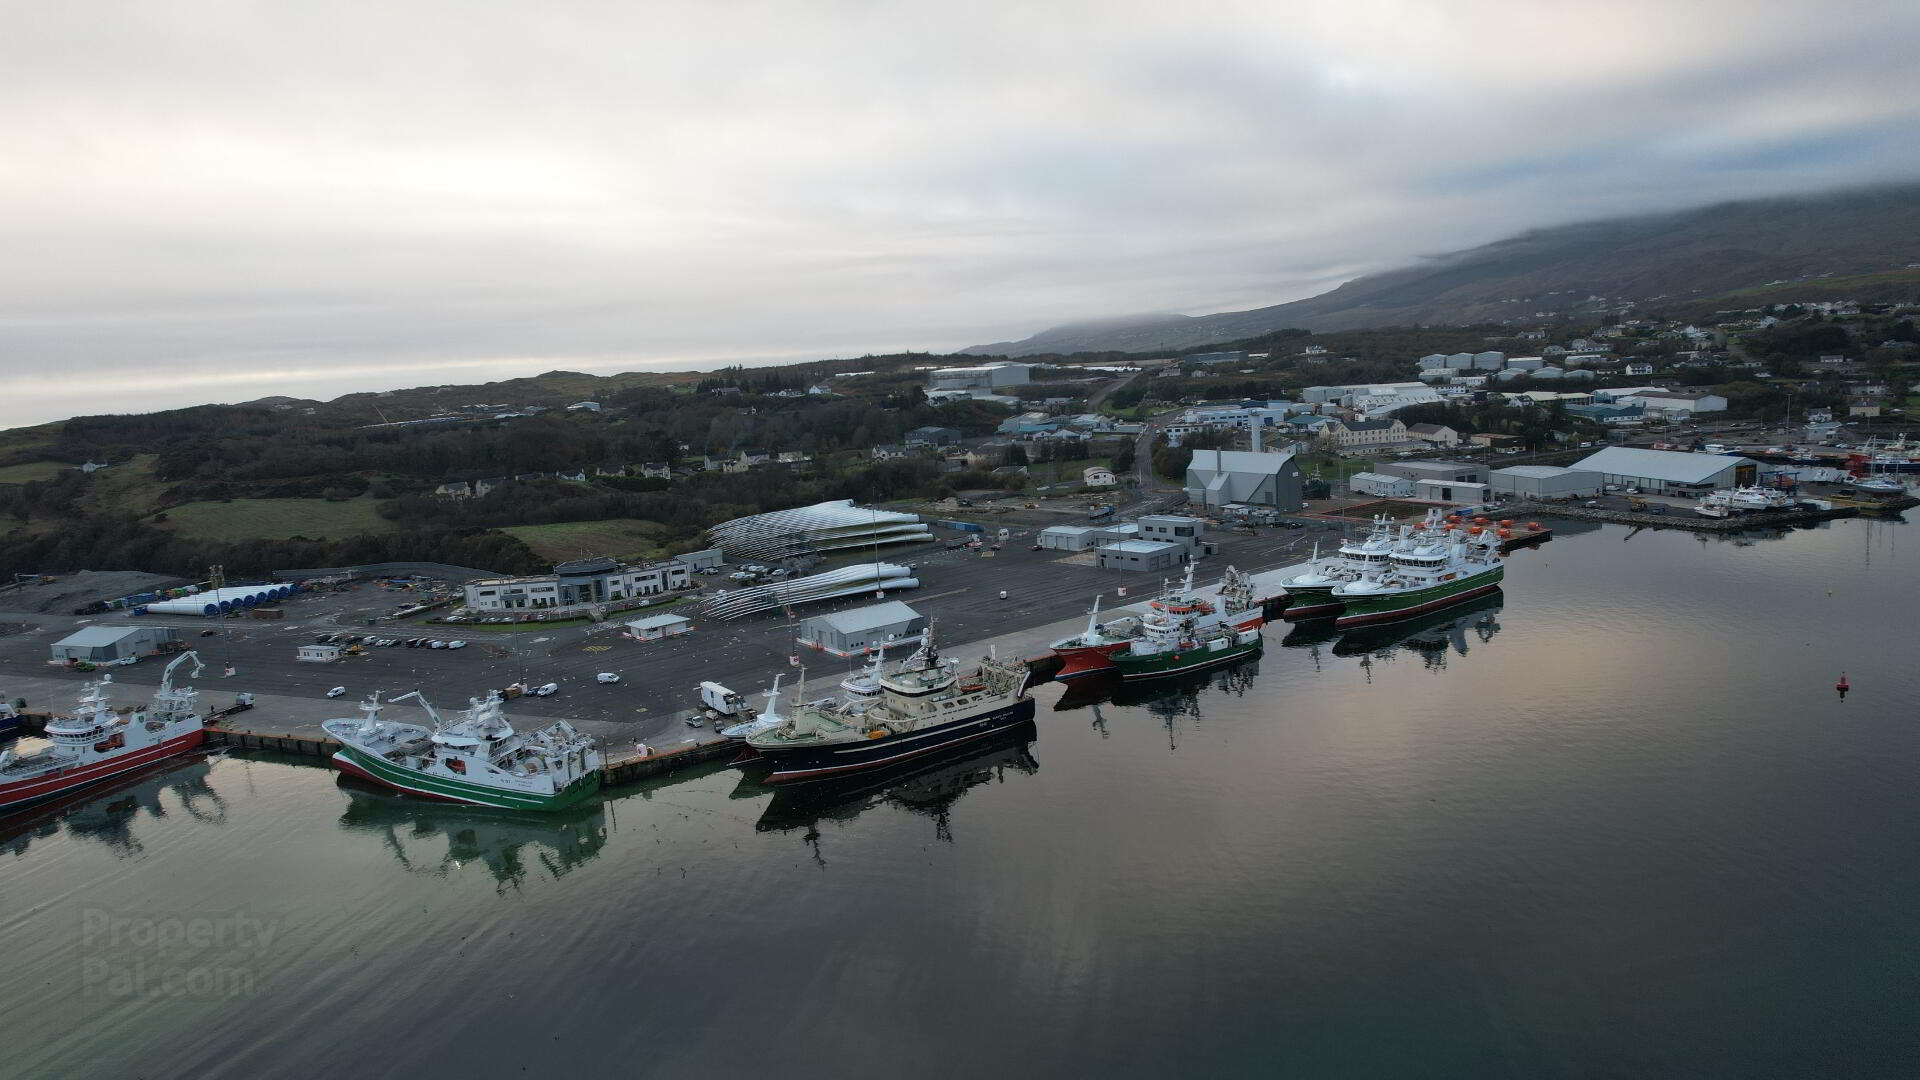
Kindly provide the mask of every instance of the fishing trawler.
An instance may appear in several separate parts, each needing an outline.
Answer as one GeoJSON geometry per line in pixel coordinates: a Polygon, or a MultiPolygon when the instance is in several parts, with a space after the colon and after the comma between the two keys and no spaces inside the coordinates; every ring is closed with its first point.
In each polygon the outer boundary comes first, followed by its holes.
{"type": "Polygon", "coordinates": [[[192,662],[196,678],[206,668],[195,652],[185,652],[164,668],[159,689],[147,708],[116,709],[110,702],[111,675],[86,683],[73,716],[50,718],[44,731],[50,747],[20,758],[12,747],[0,751],[0,810],[56,796],[197,748],[205,738],[204,718],[197,709],[197,692],[190,687],[173,687],[172,674],[183,663],[192,662]]]}
{"type": "Polygon", "coordinates": [[[1342,628],[1406,617],[1434,610],[1497,590],[1504,573],[1496,535],[1477,525],[1462,529],[1460,522],[1446,520],[1439,509],[1433,509],[1422,523],[1400,527],[1395,541],[1379,565],[1370,567],[1359,579],[1336,585],[1332,597],[1344,606],[1334,625],[1342,628]]]}
{"type": "Polygon", "coordinates": [[[1123,681],[1132,681],[1184,674],[1260,653],[1264,647],[1261,628],[1241,629],[1218,625],[1197,631],[1179,621],[1170,620],[1150,626],[1149,630],[1110,658],[1123,681]]]}
{"type": "Polygon", "coordinates": [[[956,662],[939,656],[930,626],[919,649],[896,669],[878,674],[878,695],[795,705],[787,722],[745,740],[771,765],[770,783],[838,775],[894,764],[946,747],[973,741],[1034,717],[1034,701],[1025,694],[1026,665],[984,658],[972,673],[959,674],[956,662]]]}
{"type": "Polygon", "coordinates": [[[1064,680],[1113,669],[1112,656],[1140,636],[1148,622],[1160,616],[1191,619],[1199,631],[1222,625],[1235,630],[1256,629],[1265,623],[1263,607],[1255,597],[1251,577],[1230,566],[1225,570],[1216,598],[1201,597],[1194,584],[1194,565],[1189,563],[1181,583],[1169,586],[1150,605],[1145,616],[1128,616],[1103,624],[1098,621],[1099,602],[1097,597],[1086,628],[1081,634],[1052,643],[1052,651],[1063,660],[1063,667],[1053,678],[1064,680]]]}
{"type": "Polygon", "coordinates": [[[1291,621],[1316,618],[1336,614],[1342,605],[1331,597],[1334,589],[1343,582],[1358,580],[1369,568],[1384,565],[1387,551],[1394,542],[1395,532],[1392,520],[1383,514],[1375,516],[1368,534],[1364,538],[1344,540],[1334,555],[1324,560],[1320,558],[1317,543],[1307,572],[1283,582],[1287,603],[1281,618],[1291,621]]]}
{"type": "Polygon", "coordinates": [[[600,789],[605,759],[593,740],[562,720],[534,732],[517,733],[502,713],[502,701],[497,692],[469,700],[469,707],[446,721],[417,690],[383,703],[391,705],[410,698],[418,700],[432,721],[431,727],[380,720],[383,705],[376,691],[361,707],[362,717],[327,720],[322,726],[328,735],[343,746],[331,759],[342,772],[414,794],[464,804],[526,810],[560,810],[578,803],[600,789]]]}
{"type": "Polygon", "coordinates": [[[1872,440],[1861,455],[1855,455],[1855,461],[1864,458],[1862,463],[1867,471],[1874,474],[1920,472],[1920,444],[1910,442],[1903,432],[1897,439],[1887,442],[1872,440]]]}

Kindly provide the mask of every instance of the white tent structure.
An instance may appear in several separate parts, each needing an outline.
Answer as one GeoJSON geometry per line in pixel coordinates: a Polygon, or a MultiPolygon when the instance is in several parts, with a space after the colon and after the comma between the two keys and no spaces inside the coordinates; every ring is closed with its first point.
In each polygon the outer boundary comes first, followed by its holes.
{"type": "Polygon", "coordinates": [[[843,567],[820,574],[731,591],[711,597],[701,604],[701,613],[706,616],[726,620],[779,609],[801,603],[918,587],[920,583],[907,566],[873,562],[843,567]]]}
{"type": "Polygon", "coordinates": [[[917,515],[856,506],[852,500],[839,500],[729,520],[711,529],[712,542],[734,560],[775,561],[827,551],[915,542],[932,542],[934,536],[917,515]]]}
{"type": "Polygon", "coordinates": [[[209,616],[218,616],[234,611],[248,609],[270,601],[283,599],[298,591],[298,584],[281,584],[237,586],[202,592],[187,597],[158,601],[145,605],[149,613],[209,616]]]}

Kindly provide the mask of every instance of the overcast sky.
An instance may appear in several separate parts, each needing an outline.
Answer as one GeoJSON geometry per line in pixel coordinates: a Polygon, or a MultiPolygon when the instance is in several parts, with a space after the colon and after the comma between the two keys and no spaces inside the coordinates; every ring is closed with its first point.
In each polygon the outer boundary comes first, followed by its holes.
{"type": "Polygon", "coordinates": [[[1295,300],[1359,274],[1543,224],[1920,175],[1920,3],[1906,2],[1333,0],[1229,3],[616,2],[444,0],[333,4],[73,0],[5,3],[0,72],[0,427],[96,412],[514,377],[559,367],[599,372],[952,347],[1016,337],[1074,318],[1151,311],[1201,313],[1295,300]]]}

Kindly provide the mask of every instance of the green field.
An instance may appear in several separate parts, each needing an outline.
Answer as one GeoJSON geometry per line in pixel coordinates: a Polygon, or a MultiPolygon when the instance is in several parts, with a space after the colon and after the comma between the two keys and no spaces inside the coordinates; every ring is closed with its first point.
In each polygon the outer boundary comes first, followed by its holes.
{"type": "Polygon", "coordinates": [[[73,466],[59,462],[43,461],[19,465],[0,467],[0,484],[21,484],[29,482],[49,480],[73,466]]]}
{"type": "Polygon", "coordinates": [[[168,509],[166,526],[187,537],[229,541],[248,539],[287,539],[298,535],[312,539],[336,539],[355,535],[384,533],[393,530],[393,523],[376,515],[376,499],[364,496],[339,502],[316,499],[237,499],[230,502],[192,502],[168,509]]]}
{"type": "Polygon", "coordinates": [[[595,521],[507,527],[500,530],[520,540],[541,558],[557,561],[604,555],[627,560],[644,560],[663,556],[660,542],[668,530],[659,523],[636,519],[608,519],[595,521]]]}

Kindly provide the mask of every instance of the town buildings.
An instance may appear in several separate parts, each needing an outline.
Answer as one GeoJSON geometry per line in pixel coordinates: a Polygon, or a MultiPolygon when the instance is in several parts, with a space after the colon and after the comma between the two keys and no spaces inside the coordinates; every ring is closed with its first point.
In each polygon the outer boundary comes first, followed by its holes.
{"type": "Polygon", "coordinates": [[[582,607],[626,601],[688,587],[691,581],[690,566],[677,560],[636,567],[603,557],[557,564],[553,573],[520,577],[477,579],[464,585],[464,607],[477,611],[510,611],[582,607]]]}

